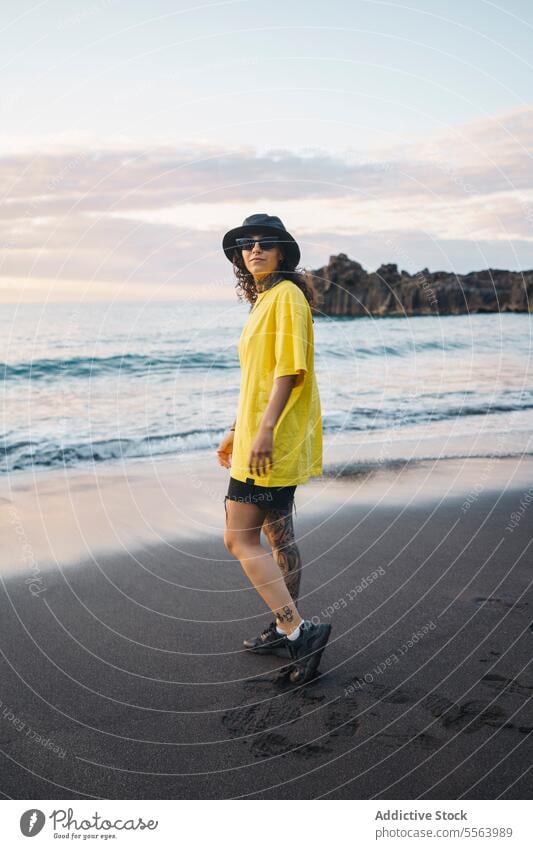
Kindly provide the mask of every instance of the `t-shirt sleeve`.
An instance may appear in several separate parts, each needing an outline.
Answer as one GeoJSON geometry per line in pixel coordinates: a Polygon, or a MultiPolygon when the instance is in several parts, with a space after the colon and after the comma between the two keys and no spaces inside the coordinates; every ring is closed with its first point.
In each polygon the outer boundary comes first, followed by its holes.
{"type": "Polygon", "coordinates": [[[308,303],[291,291],[286,291],[281,294],[276,303],[276,326],[274,379],[281,376],[294,374],[298,375],[295,386],[299,386],[304,381],[307,370],[308,334],[308,303]]]}

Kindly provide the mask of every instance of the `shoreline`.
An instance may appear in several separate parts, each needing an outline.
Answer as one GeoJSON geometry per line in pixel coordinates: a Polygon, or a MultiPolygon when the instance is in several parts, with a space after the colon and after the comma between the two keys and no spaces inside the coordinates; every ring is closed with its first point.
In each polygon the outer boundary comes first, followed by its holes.
{"type": "MultiPolygon", "coordinates": [[[[101,463],[90,468],[65,468],[15,473],[0,480],[0,517],[5,530],[0,565],[1,575],[19,574],[78,564],[95,556],[142,549],[146,545],[173,540],[178,543],[223,536],[224,514],[223,502],[230,471],[218,465],[215,457],[202,455],[185,455],[171,460],[167,457],[101,463]]],[[[296,515],[328,516],[344,504],[391,505],[408,505],[461,498],[475,500],[485,491],[526,491],[533,480],[533,457],[529,455],[455,458],[369,461],[362,456],[354,462],[352,452],[343,456],[341,445],[335,451],[329,451],[329,463],[324,462],[324,474],[299,486],[296,493],[296,515]]]]}

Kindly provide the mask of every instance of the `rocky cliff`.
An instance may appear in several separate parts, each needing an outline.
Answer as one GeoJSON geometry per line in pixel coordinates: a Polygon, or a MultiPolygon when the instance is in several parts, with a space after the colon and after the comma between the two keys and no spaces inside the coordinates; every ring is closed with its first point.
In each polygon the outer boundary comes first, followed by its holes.
{"type": "Polygon", "coordinates": [[[327,266],[307,273],[316,293],[315,313],[328,315],[367,316],[439,315],[488,312],[532,312],[533,294],[533,270],[519,272],[491,269],[460,275],[444,271],[431,272],[426,268],[412,275],[403,270],[399,272],[396,264],[381,265],[376,272],[368,273],[360,264],[342,253],[331,257],[327,266]]]}

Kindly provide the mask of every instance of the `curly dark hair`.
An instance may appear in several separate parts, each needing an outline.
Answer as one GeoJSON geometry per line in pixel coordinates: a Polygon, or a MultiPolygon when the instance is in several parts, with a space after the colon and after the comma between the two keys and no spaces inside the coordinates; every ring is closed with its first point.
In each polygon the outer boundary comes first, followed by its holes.
{"type": "MultiPolygon", "coordinates": [[[[284,280],[289,280],[293,282],[301,289],[312,309],[315,304],[315,294],[311,283],[304,271],[297,271],[285,257],[282,261],[282,270],[278,270],[269,275],[264,282],[268,285],[273,285],[284,280]]],[[[236,247],[233,253],[233,268],[236,279],[237,277],[236,289],[239,300],[246,300],[252,308],[257,299],[257,291],[254,277],[246,268],[241,250],[236,247]]]]}

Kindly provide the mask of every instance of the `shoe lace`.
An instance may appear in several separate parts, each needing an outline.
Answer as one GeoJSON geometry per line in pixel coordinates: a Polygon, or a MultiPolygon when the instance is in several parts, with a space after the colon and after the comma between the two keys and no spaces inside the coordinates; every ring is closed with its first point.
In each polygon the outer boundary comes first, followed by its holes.
{"type": "Polygon", "coordinates": [[[273,620],[265,630],[260,634],[260,638],[264,641],[269,638],[270,635],[275,632],[275,630],[276,626],[274,621],[273,620]]]}

